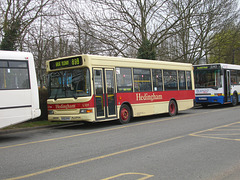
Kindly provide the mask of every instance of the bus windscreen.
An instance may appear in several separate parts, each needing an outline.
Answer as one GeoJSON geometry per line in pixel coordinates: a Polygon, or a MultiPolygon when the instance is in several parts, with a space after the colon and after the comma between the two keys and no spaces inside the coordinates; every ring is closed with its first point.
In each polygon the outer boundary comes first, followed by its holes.
{"type": "Polygon", "coordinates": [[[221,87],[222,87],[221,80],[221,70],[219,69],[207,69],[205,70],[196,70],[194,71],[195,83],[195,87],[198,88],[210,88],[217,89],[221,87]]]}
{"type": "Polygon", "coordinates": [[[68,98],[72,97],[74,98],[86,96],[90,96],[90,78],[89,69],[87,68],[83,68],[79,69],[75,69],[62,71],[53,72],[49,74],[49,88],[50,86],[49,93],[49,99],[68,98]]]}

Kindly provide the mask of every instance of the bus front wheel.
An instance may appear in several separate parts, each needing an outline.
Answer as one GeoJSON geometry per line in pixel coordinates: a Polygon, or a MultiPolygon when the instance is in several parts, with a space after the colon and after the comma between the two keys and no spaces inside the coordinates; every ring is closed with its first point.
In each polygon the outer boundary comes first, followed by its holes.
{"type": "Polygon", "coordinates": [[[178,112],[178,110],[176,102],[174,100],[170,100],[169,105],[169,115],[171,116],[175,116],[178,112]]]}
{"type": "Polygon", "coordinates": [[[130,109],[128,105],[124,104],[120,109],[120,114],[119,121],[121,124],[125,124],[129,122],[131,118],[131,113],[130,109]]]}
{"type": "Polygon", "coordinates": [[[232,105],[235,106],[238,104],[238,96],[235,92],[232,97],[232,105]]]}

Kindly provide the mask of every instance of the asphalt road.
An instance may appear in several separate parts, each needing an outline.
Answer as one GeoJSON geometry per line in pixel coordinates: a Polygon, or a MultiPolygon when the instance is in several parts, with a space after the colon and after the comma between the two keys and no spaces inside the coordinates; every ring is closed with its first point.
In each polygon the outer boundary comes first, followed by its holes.
{"type": "Polygon", "coordinates": [[[77,124],[60,127],[41,129],[11,133],[0,133],[0,179],[16,179],[73,180],[77,179],[84,180],[143,180],[147,179],[152,180],[193,180],[202,179],[211,180],[240,179],[240,105],[235,107],[227,106],[212,106],[207,109],[197,108],[181,112],[178,116],[170,117],[167,114],[133,119],[132,122],[126,125],[119,125],[115,122],[109,122],[97,123],[89,125],[77,124]]]}

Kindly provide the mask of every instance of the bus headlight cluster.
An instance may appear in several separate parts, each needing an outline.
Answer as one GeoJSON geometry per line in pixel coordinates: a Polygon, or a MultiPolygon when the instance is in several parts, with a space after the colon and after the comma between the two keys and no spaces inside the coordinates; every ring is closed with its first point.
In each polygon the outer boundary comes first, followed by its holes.
{"type": "Polygon", "coordinates": [[[92,113],[94,111],[91,109],[80,109],[80,113],[92,113]]]}

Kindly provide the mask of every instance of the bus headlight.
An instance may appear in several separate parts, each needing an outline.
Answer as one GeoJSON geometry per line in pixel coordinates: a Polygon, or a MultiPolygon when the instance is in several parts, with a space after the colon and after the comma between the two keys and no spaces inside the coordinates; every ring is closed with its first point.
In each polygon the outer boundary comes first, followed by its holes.
{"type": "Polygon", "coordinates": [[[94,111],[91,109],[80,109],[80,113],[92,113],[94,111]]]}
{"type": "Polygon", "coordinates": [[[52,110],[48,110],[48,114],[54,114],[54,111],[52,110]]]}

